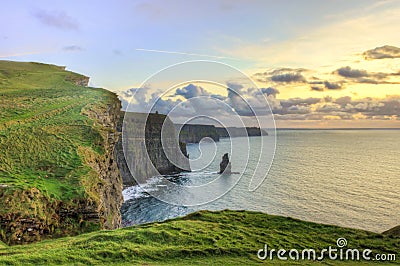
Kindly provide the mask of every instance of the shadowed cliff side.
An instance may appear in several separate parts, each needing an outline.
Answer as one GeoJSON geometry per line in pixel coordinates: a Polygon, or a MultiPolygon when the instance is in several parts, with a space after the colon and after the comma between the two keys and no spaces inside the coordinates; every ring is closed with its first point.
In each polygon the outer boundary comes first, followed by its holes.
{"type": "Polygon", "coordinates": [[[220,137],[214,125],[202,125],[190,124],[187,124],[183,125],[176,125],[177,130],[180,131],[179,134],[179,139],[181,142],[188,143],[199,143],[203,138],[208,137],[214,140],[215,141],[219,141],[220,137]]]}
{"type": "Polygon", "coordinates": [[[221,138],[232,137],[245,137],[247,132],[247,136],[251,137],[254,136],[268,136],[268,134],[265,130],[255,127],[246,127],[246,131],[245,131],[241,128],[234,127],[224,128],[220,127],[216,127],[216,129],[218,133],[221,138]],[[231,136],[229,136],[230,132],[231,136]],[[229,133],[228,132],[229,129],[229,133]]]}
{"type": "Polygon", "coordinates": [[[235,137],[241,137],[264,136],[268,136],[268,134],[265,130],[255,127],[245,127],[247,128],[231,127],[226,128],[220,127],[216,127],[213,125],[191,124],[186,124],[184,125],[175,125],[177,131],[179,131],[179,140],[184,143],[198,143],[204,138],[208,137],[215,141],[219,141],[221,137],[222,138],[235,137]],[[228,135],[231,134],[231,136],[228,135]]]}
{"type": "Polygon", "coordinates": [[[116,147],[117,161],[123,180],[124,186],[131,186],[137,184],[135,179],[138,178],[144,181],[147,179],[160,174],[171,174],[186,171],[190,171],[190,166],[185,143],[179,142],[175,131],[175,127],[171,120],[165,115],[161,114],[150,114],[127,112],[122,112],[121,123],[118,130],[124,131],[124,137],[119,140],[116,147]],[[134,174],[135,178],[131,175],[131,170],[134,174]],[[123,146],[126,149],[124,154],[123,146]]]}

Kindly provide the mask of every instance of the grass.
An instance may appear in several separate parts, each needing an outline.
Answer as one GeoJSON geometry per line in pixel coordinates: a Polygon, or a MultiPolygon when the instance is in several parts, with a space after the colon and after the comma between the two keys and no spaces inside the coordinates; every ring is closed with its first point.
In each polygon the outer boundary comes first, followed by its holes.
{"type": "MultiPolygon", "coordinates": [[[[98,181],[93,178],[93,170],[85,160],[85,155],[78,152],[84,150],[92,151],[99,159],[104,151],[103,146],[107,131],[86,114],[91,110],[104,112],[108,105],[116,101],[116,95],[106,90],[80,86],[76,83],[87,78],[78,74],[66,71],[61,67],[47,64],[0,61],[0,149],[1,153],[0,162],[0,216],[15,214],[22,216],[44,219],[53,214],[52,205],[61,202],[72,206],[80,199],[87,198],[91,189],[95,187],[96,183],[90,184],[89,180],[98,181]],[[32,190],[35,190],[35,200],[30,199],[32,190]]],[[[4,240],[5,231],[0,227],[0,239],[4,240]]]]}
{"type": "MultiPolygon", "coordinates": [[[[67,264],[80,265],[108,264],[119,265],[186,265],[190,264],[199,265],[255,265],[261,263],[256,254],[258,250],[266,244],[271,248],[299,249],[313,248],[319,250],[329,246],[336,247],[336,240],[340,237],[346,238],[348,242],[348,248],[371,249],[374,253],[389,254],[393,253],[399,256],[400,239],[366,231],[313,223],[255,212],[226,210],[218,212],[203,211],[191,214],[185,217],[171,220],[164,222],[147,224],[110,231],[99,231],[72,237],[44,241],[29,245],[0,248],[0,264],[9,265],[63,265],[67,264]]],[[[341,263],[351,265],[355,262],[335,261],[325,260],[321,262],[306,260],[298,263],[307,265],[312,264],[336,265],[341,263]]],[[[275,260],[265,260],[266,264],[278,265],[282,263],[275,256],[275,260]]],[[[369,264],[365,260],[363,264],[369,264]]]]}

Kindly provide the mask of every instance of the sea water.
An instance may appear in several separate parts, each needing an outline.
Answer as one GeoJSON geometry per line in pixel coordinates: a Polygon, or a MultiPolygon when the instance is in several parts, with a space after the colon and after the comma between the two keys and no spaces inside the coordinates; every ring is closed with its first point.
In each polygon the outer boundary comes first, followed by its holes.
{"type": "MultiPolygon", "coordinates": [[[[243,175],[233,189],[218,199],[205,205],[187,207],[168,204],[156,199],[149,195],[148,191],[162,189],[160,176],[152,178],[146,185],[127,188],[123,192],[125,200],[122,210],[123,224],[130,225],[163,220],[180,216],[199,210],[220,210],[224,209],[261,211],[270,214],[286,216],[309,221],[355,228],[378,232],[384,231],[400,224],[400,189],[400,131],[396,130],[277,130],[277,145],[274,160],[269,173],[259,188],[253,192],[249,191],[250,176],[243,175]]],[[[203,170],[165,177],[172,181],[184,185],[196,185],[218,178],[220,155],[229,150],[231,145],[240,146],[249,141],[252,147],[258,147],[262,141],[272,143],[275,137],[271,131],[269,136],[259,137],[223,139],[215,143],[202,143],[204,150],[217,148],[217,153],[214,161],[203,170]]],[[[252,160],[251,149],[249,159],[237,154],[232,155],[232,169],[244,159],[251,169],[256,167],[257,160],[252,160]]],[[[189,144],[187,148],[191,158],[199,156],[199,144],[189,144]]],[[[224,191],[231,181],[226,176],[214,185],[224,191]]],[[[179,191],[169,191],[173,196],[180,197],[179,191]]]]}

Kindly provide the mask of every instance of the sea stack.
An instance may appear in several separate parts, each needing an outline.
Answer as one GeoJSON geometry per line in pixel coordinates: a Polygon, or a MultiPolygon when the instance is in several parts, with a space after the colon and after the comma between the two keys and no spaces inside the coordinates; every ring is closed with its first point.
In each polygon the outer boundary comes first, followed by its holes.
{"type": "Polygon", "coordinates": [[[228,153],[225,153],[222,158],[222,160],[220,164],[220,169],[219,174],[227,174],[231,173],[231,162],[230,164],[228,153]]]}

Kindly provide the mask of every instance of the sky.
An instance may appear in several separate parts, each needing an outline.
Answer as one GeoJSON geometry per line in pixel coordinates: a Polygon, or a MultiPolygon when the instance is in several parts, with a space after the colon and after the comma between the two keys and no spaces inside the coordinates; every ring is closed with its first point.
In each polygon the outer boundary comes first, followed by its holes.
{"type": "Polygon", "coordinates": [[[154,74],[172,65],[193,60],[204,60],[215,61],[238,70],[234,77],[221,75],[214,83],[194,82],[176,83],[172,92],[162,97],[160,111],[169,112],[178,104],[182,107],[181,111],[198,113],[200,108],[205,115],[229,115],[222,106],[229,105],[236,114],[248,120],[254,120],[254,115],[245,110],[238,94],[261,116],[270,116],[269,112],[260,112],[264,108],[270,109],[278,127],[331,128],[351,127],[358,128],[383,127],[400,128],[400,5],[400,1],[390,0],[373,1],[365,0],[251,1],[234,0],[200,1],[4,1],[0,13],[0,60],[35,61],[67,66],[68,70],[84,74],[91,77],[90,85],[105,88],[118,93],[126,108],[128,100],[133,111],[146,106],[168,88],[164,86],[190,76],[189,71],[184,70],[182,76],[150,84],[154,74]],[[249,78],[243,85],[240,72],[249,78]],[[200,96],[209,97],[196,100],[200,96]]]}

